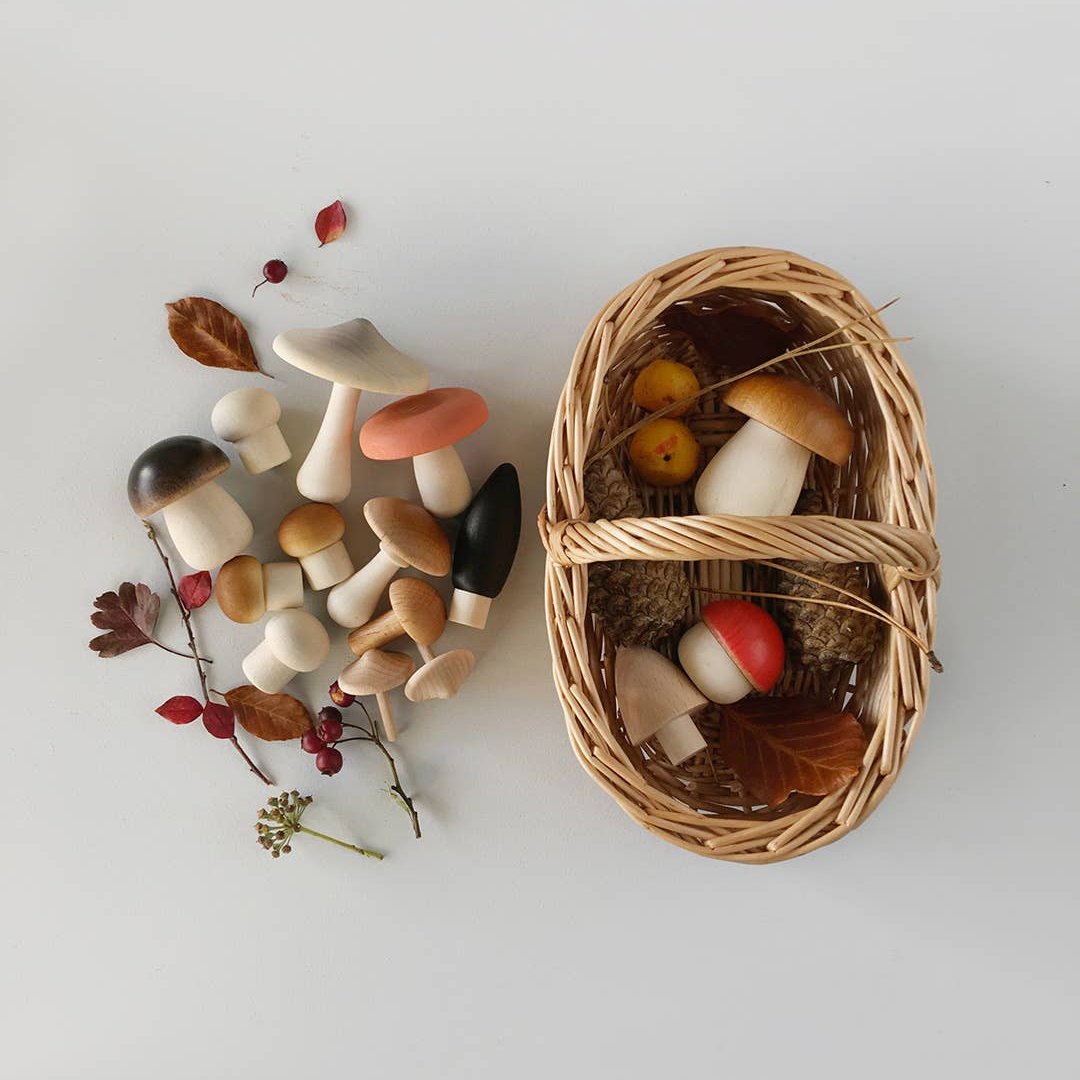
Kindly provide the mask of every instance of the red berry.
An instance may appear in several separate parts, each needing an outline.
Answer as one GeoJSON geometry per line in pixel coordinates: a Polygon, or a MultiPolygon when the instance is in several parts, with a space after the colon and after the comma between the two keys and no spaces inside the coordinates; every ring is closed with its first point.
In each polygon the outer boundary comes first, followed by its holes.
{"type": "Polygon", "coordinates": [[[284,261],[277,259],[272,259],[265,263],[262,269],[263,276],[263,280],[258,283],[253,290],[252,296],[261,285],[268,282],[275,284],[280,283],[286,277],[288,270],[287,266],[284,261]]]}
{"type": "Polygon", "coordinates": [[[342,737],[343,731],[343,725],[341,721],[335,719],[329,718],[319,722],[317,730],[319,736],[327,743],[333,743],[337,741],[342,737]]]}
{"type": "Polygon", "coordinates": [[[331,776],[339,772],[343,764],[343,758],[341,752],[333,747],[325,747],[316,755],[316,766],[323,775],[331,776]]]}
{"type": "Polygon", "coordinates": [[[329,691],[329,695],[334,705],[344,708],[351,706],[355,701],[355,696],[344,691],[340,688],[339,683],[336,681],[331,684],[329,691]]]}
{"type": "Polygon", "coordinates": [[[314,729],[310,729],[301,736],[301,748],[306,752],[312,754],[317,754],[325,748],[325,744],[314,729]]]}

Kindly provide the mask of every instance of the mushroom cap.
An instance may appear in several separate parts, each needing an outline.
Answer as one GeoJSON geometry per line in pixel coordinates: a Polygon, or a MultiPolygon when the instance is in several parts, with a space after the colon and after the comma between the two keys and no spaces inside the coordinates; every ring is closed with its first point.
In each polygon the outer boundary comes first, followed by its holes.
{"type": "Polygon", "coordinates": [[[148,518],[170,504],[209,482],[229,468],[229,459],[219,447],[202,438],[186,435],[167,438],[156,443],[141,453],[132,465],[127,482],[127,491],[131,507],[140,518],[148,518]]]}
{"type": "Polygon", "coordinates": [[[391,553],[423,572],[435,576],[444,576],[449,572],[451,565],[451,554],[448,540],[434,517],[421,506],[396,497],[377,497],[367,501],[364,506],[365,517],[371,528],[391,553]]]}
{"type": "Polygon", "coordinates": [[[392,609],[406,634],[414,641],[423,645],[432,645],[441,635],[445,627],[447,616],[445,604],[439,592],[429,583],[416,578],[396,578],[389,586],[389,598],[392,609]]]}
{"type": "Polygon", "coordinates": [[[340,674],[338,680],[339,687],[347,693],[359,696],[383,693],[403,684],[415,672],[416,664],[412,657],[404,653],[372,649],[347,666],[340,674]]]}
{"type": "Polygon", "coordinates": [[[712,634],[746,678],[760,692],[768,692],[781,676],[785,660],[785,647],[780,629],[771,616],[760,607],[748,601],[739,599],[722,599],[710,603],[701,609],[701,618],[712,634]]]}
{"type": "Polygon", "coordinates": [[[278,356],[293,367],[331,382],[363,390],[392,394],[412,394],[425,390],[429,384],[427,372],[414,360],[391,345],[369,320],[361,318],[324,328],[294,329],[280,333],[273,342],[273,349],[278,356]]]}
{"type": "Polygon", "coordinates": [[[378,410],[361,427],[359,437],[360,448],[367,457],[376,460],[392,460],[425,454],[453,444],[477,430],[489,418],[485,400],[477,392],[464,388],[446,387],[431,390],[400,399],[378,410]]]}
{"type": "Polygon", "coordinates": [[[281,407],[275,396],[267,390],[257,387],[248,387],[235,390],[223,396],[214,406],[211,416],[211,425],[218,437],[228,442],[235,442],[278,422],[281,416],[281,407]]]}
{"type": "Polygon", "coordinates": [[[263,570],[261,563],[253,555],[241,554],[227,561],[220,569],[215,586],[215,595],[221,611],[231,620],[240,623],[256,622],[266,611],[263,570]]]}
{"type": "Polygon", "coordinates": [[[685,674],[671,661],[653,649],[641,646],[623,646],[617,650],[615,666],[615,679],[620,711],[625,729],[632,745],[637,746],[653,736],[670,721],[706,704],[707,700],[685,674]]]}
{"type": "Polygon", "coordinates": [[[724,391],[723,402],[733,408],[838,465],[844,464],[851,454],[854,443],[853,429],[836,402],[808,383],[786,375],[758,373],[739,380],[724,391]]]}
{"type": "Polygon", "coordinates": [[[405,687],[405,697],[414,702],[436,699],[448,699],[454,696],[475,667],[476,659],[473,653],[466,649],[456,649],[438,656],[423,665],[410,677],[405,687]]]}
{"type": "Polygon", "coordinates": [[[326,629],[316,617],[301,609],[292,609],[273,616],[266,625],[265,638],[276,658],[294,671],[303,672],[311,671],[320,666],[328,655],[330,644],[326,629]]]}
{"type": "Polygon", "coordinates": [[[521,492],[516,468],[511,463],[503,463],[494,470],[481,487],[465,512],[455,544],[453,566],[453,581],[455,588],[494,599],[500,593],[513,565],[520,539],[521,513],[521,492]]]}
{"type": "Polygon", "coordinates": [[[324,503],[308,503],[296,508],[283,518],[278,528],[277,535],[279,545],[285,553],[296,558],[304,558],[343,539],[345,532],[345,519],[335,506],[324,503]]]}

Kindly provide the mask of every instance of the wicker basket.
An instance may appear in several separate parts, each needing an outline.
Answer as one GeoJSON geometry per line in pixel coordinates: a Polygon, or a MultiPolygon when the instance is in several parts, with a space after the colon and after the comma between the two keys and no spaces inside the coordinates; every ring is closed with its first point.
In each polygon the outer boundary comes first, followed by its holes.
{"type": "MultiPolygon", "coordinates": [[[[932,533],[935,491],[918,390],[874,309],[850,283],[828,268],[786,251],[729,247],[692,255],[655,270],[621,292],[597,315],[580,341],[556,412],[550,448],[546,506],[538,523],[547,552],[546,607],[554,674],[574,751],[585,769],[642,827],[701,856],[762,864],[794,857],[836,840],[864,820],[883,798],[899,772],[925,708],[930,664],[925,651],[902,633],[889,628],[869,660],[824,674],[789,666],[774,693],[808,693],[852,710],[870,738],[861,772],[847,787],[822,799],[795,795],[773,810],[757,804],[711,750],[673,768],[651,743],[634,749],[625,737],[613,684],[614,647],[587,611],[588,564],[612,559],[683,560],[693,588],[689,622],[714,590],[762,589],[765,570],[756,560],[780,558],[868,564],[875,600],[927,647],[932,642],[939,555],[932,533]],[[640,488],[649,517],[590,521],[583,493],[583,468],[610,437],[640,417],[630,396],[638,369],[660,356],[700,363],[688,339],[667,329],[660,316],[675,303],[706,311],[718,298],[764,297],[798,318],[815,337],[842,329],[831,340],[844,346],[783,360],[772,368],[806,378],[836,398],[853,423],[857,442],[849,463],[839,468],[815,456],[807,482],[823,495],[830,516],[763,518],[693,516],[692,483],[677,489],[640,488]]],[[[687,419],[704,446],[701,467],[742,421],[723,406],[718,394],[701,398],[701,408],[687,419]]]]}

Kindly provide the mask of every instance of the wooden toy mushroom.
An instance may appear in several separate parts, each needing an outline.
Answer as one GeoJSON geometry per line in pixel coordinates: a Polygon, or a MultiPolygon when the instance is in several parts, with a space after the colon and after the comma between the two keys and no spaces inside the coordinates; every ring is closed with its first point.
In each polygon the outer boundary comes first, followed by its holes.
{"type": "Polygon", "coordinates": [[[453,517],[466,508],[472,496],[471,484],[453,445],[475,431],[487,420],[488,412],[484,399],[474,391],[462,388],[439,388],[404,398],[380,409],[362,425],[359,438],[360,446],[366,456],[376,460],[393,460],[412,457],[417,485],[423,506],[438,518],[453,517]]]}
{"type": "Polygon", "coordinates": [[[309,500],[338,504],[347,497],[351,488],[351,460],[353,431],[359,399],[363,390],[389,394],[413,394],[425,390],[429,382],[427,373],[417,362],[392,346],[367,319],[356,319],[322,329],[292,329],[279,334],[273,343],[273,349],[285,362],[303,371],[331,382],[333,386],[322,424],[309,452],[297,475],[297,489],[309,500]]]}
{"type": "Polygon", "coordinates": [[[181,558],[194,570],[211,570],[245,549],[253,535],[252,523],[242,508],[214,479],[229,468],[229,460],[222,450],[206,440],[193,436],[175,436],[160,441],[141,453],[132,466],[127,480],[127,492],[132,509],[143,520],[161,511],[167,530],[181,558]]]}
{"type": "Polygon", "coordinates": [[[683,669],[702,693],[711,700],[720,703],[734,703],[754,690],[765,693],[773,687],[781,675],[785,660],[784,642],[777,623],[763,609],[748,601],[737,599],[722,599],[708,604],[701,611],[701,620],[684,633],[678,644],[678,657],[683,669]]]}
{"type": "Polygon", "coordinates": [[[389,589],[390,609],[349,634],[347,643],[355,655],[361,656],[371,649],[378,648],[406,634],[416,643],[426,646],[432,645],[443,633],[447,619],[445,604],[438,591],[429,583],[417,578],[397,578],[391,582],[389,589]]]}
{"type": "Polygon", "coordinates": [[[809,384],[791,376],[761,373],[749,376],[733,384],[723,395],[724,402],[749,418],[713,457],[698,479],[694,495],[698,513],[755,516],[783,516],[791,514],[801,491],[811,454],[816,453],[838,465],[845,463],[853,450],[854,432],[836,402],[809,384]]]}
{"type": "Polygon", "coordinates": [[[405,686],[405,695],[410,701],[417,702],[435,699],[448,699],[454,696],[475,668],[476,657],[469,649],[457,649],[435,656],[428,647],[418,644],[419,651],[426,661],[409,679],[405,686]]]}
{"type": "Polygon", "coordinates": [[[478,629],[484,629],[492,599],[500,593],[513,565],[519,540],[521,519],[521,496],[517,472],[513,464],[505,463],[496,468],[481,487],[465,513],[455,544],[452,581],[454,586],[449,613],[451,621],[478,629]]]}
{"type": "Polygon", "coordinates": [[[690,715],[692,711],[707,704],[707,700],[676,665],[656,651],[642,646],[625,646],[617,649],[615,665],[615,681],[620,711],[628,738],[635,747],[654,737],[672,764],[677,765],[705,748],[706,742],[690,715]]]}
{"type": "Polygon", "coordinates": [[[389,741],[396,741],[398,733],[388,695],[389,691],[405,683],[415,670],[416,663],[408,654],[371,649],[349,665],[339,675],[338,684],[342,690],[355,696],[375,695],[386,736],[389,741]]]}
{"type": "Polygon", "coordinates": [[[291,452],[278,425],[281,414],[281,407],[275,396],[263,388],[252,387],[238,389],[223,396],[215,405],[211,415],[211,425],[219,438],[235,445],[242,463],[249,474],[258,475],[286,462],[291,458],[291,452]]]}
{"type": "Polygon", "coordinates": [[[281,691],[297,673],[315,670],[323,663],[329,653],[330,643],[326,630],[317,618],[304,610],[288,610],[275,615],[267,622],[264,640],[242,661],[242,669],[249,682],[264,693],[275,694],[281,691]]]}
{"type": "Polygon", "coordinates": [[[303,603],[303,575],[299,563],[291,561],[262,564],[251,555],[245,554],[234,557],[224,564],[218,574],[214,592],[220,609],[232,622],[251,623],[259,620],[268,611],[277,611],[301,607],[303,603]]]}
{"type": "Polygon", "coordinates": [[[326,503],[308,503],[296,508],[282,519],[277,532],[278,544],[285,553],[299,559],[311,589],[318,591],[333,586],[349,577],[354,571],[354,565],[344,545],[345,519],[336,508],[326,503]]]}
{"type": "Polygon", "coordinates": [[[449,544],[437,522],[421,507],[402,499],[390,497],[378,497],[368,500],[364,507],[365,519],[380,540],[380,549],[368,563],[332,589],[327,598],[327,612],[339,625],[350,628],[362,625],[370,619],[387,584],[402,567],[411,566],[433,576],[445,576],[452,566],[449,544]]]}

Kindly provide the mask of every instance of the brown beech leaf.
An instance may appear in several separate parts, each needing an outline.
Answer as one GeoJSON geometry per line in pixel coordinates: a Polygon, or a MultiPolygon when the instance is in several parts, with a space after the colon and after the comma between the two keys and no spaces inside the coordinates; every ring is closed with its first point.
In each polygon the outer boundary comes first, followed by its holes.
{"type": "Polygon", "coordinates": [[[237,720],[251,735],[266,741],[282,741],[298,738],[315,725],[308,710],[298,699],[286,694],[267,694],[250,685],[240,685],[225,693],[226,700],[233,710],[237,720]]]}
{"type": "Polygon", "coordinates": [[[189,297],[164,305],[169,315],[168,325],[169,333],[182,352],[205,366],[265,374],[259,367],[246,328],[238,317],[215,301],[199,297],[189,297]]]}
{"type": "Polygon", "coordinates": [[[341,200],[336,201],[319,211],[315,220],[315,233],[320,242],[320,247],[337,239],[344,233],[347,223],[347,216],[341,200]]]}
{"type": "Polygon", "coordinates": [[[803,697],[757,697],[715,707],[714,716],[719,720],[718,749],[724,760],[752,794],[774,808],[794,792],[810,795],[827,795],[844,786],[858,774],[867,745],[866,734],[853,715],[803,697]]]}
{"type": "Polygon", "coordinates": [[[92,639],[88,647],[104,658],[114,657],[151,642],[160,609],[160,599],[146,584],[123,582],[115,592],[107,592],[96,598],[91,620],[94,626],[107,632],[92,639]]]}

